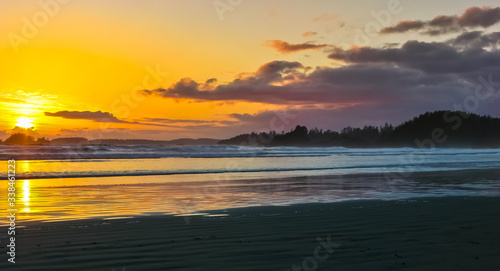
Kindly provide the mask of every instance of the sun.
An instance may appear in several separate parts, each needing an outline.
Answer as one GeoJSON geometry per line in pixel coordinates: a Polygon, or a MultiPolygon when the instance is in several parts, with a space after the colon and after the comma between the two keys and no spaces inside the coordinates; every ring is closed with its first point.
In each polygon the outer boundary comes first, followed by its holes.
{"type": "Polygon", "coordinates": [[[34,126],[31,119],[27,117],[21,117],[17,119],[17,121],[16,126],[19,127],[28,129],[29,128],[33,128],[34,126]]]}

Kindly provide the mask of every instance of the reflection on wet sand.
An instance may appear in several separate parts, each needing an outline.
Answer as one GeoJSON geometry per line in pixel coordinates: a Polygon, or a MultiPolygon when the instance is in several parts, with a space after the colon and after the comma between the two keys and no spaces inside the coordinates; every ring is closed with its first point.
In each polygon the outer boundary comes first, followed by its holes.
{"type": "Polygon", "coordinates": [[[206,210],[210,210],[254,206],[275,205],[286,205],[302,203],[332,202],[361,199],[377,199],[388,200],[418,197],[447,196],[492,196],[500,194],[500,184],[493,176],[498,176],[496,172],[485,170],[483,171],[471,171],[416,173],[404,180],[388,180],[383,175],[375,174],[336,176],[321,176],[293,177],[270,179],[240,179],[222,178],[217,181],[211,181],[207,178],[194,181],[185,181],[174,176],[160,176],[126,177],[100,178],[64,179],[64,185],[93,183],[97,185],[56,186],[61,180],[50,179],[28,180],[18,180],[19,190],[17,202],[22,203],[23,207],[18,215],[20,221],[54,221],[101,217],[114,217],[144,215],[175,214],[199,214],[206,210]]]}

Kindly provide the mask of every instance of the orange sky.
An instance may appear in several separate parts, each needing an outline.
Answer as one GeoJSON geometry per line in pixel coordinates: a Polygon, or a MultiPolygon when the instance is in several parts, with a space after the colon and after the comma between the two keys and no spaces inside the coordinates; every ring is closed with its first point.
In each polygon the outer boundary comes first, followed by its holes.
{"type": "MultiPolygon", "coordinates": [[[[344,64],[325,58],[325,48],[283,53],[269,47],[268,40],[280,40],[296,44],[306,43],[345,46],[355,45],[355,30],[373,20],[369,13],[387,8],[387,1],[359,1],[358,5],[350,1],[244,1],[221,14],[214,5],[214,1],[141,1],[137,0],[117,1],[78,0],[68,1],[44,0],[40,1],[1,1],[0,51],[0,130],[8,132],[16,126],[34,126],[38,134],[51,137],[84,135],[95,129],[105,131],[98,136],[108,137],[166,139],[182,137],[226,137],[245,130],[231,114],[251,114],[272,110],[290,108],[290,105],[250,101],[199,101],[138,95],[137,91],[143,89],[167,88],[184,78],[190,78],[200,83],[215,77],[219,85],[230,82],[242,73],[254,73],[264,64],[275,60],[296,61],[313,68],[320,66],[337,67],[344,64]],[[124,122],[105,123],[89,119],[75,119],[47,116],[46,112],[52,113],[61,111],[105,112],[124,122]],[[169,119],[168,124],[151,119],[169,119]],[[309,35],[304,32],[316,32],[309,35]]],[[[443,1],[430,12],[420,5],[405,1],[403,12],[391,18],[393,23],[406,19],[429,19],[441,13],[458,13],[470,6],[470,1],[443,1]],[[453,2],[453,10],[448,6],[453,2]]],[[[370,46],[379,46],[392,42],[402,42],[417,34],[409,34],[403,38],[399,36],[377,36],[370,39],[370,46]]],[[[484,5],[494,5],[495,1],[482,1],[484,5]]],[[[293,108],[306,106],[294,103],[293,108]]]]}

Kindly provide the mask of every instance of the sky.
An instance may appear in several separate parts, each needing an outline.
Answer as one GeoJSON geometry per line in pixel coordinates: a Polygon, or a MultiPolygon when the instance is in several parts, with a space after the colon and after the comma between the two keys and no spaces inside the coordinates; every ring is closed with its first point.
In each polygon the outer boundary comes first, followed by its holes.
{"type": "Polygon", "coordinates": [[[44,0],[30,1],[0,0],[0,138],[4,139],[14,132],[28,128],[31,134],[50,138],[83,136],[89,139],[114,138],[168,139],[183,138],[226,138],[253,131],[288,131],[297,125],[339,130],[346,126],[382,125],[387,122],[396,125],[426,111],[443,110],[461,110],[500,117],[497,97],[500,79],[500,4],[496,1],[462,1],[358,0],[354,1],[242,0],[107,0],[44,0]]]}

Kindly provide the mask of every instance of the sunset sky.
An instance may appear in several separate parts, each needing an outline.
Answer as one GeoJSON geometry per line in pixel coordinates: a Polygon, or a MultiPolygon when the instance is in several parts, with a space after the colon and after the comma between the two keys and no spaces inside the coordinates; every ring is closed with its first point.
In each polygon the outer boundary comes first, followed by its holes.
{"type": "Polygon", "coordinates": [[[374,0],[341,1],[159,0],[65,0],[15,1],[0,0],[0,138],[5,139],[17,127],[31,127],[38,136],[58,137],[81,136],[91,139],[114,138],[174,139],[184,137],[228,138],[244,132],[268,130],[289,130],[297,124],[326,129],[338,130],[345,126],[379,125],[388,122],[396,124],[429,110],[458,109],[500,117],[499,93],[487,90],[486,81],[500,82],[500,10],[498,0],[486,1],[446,0],[442,1],[374,0]]]}

